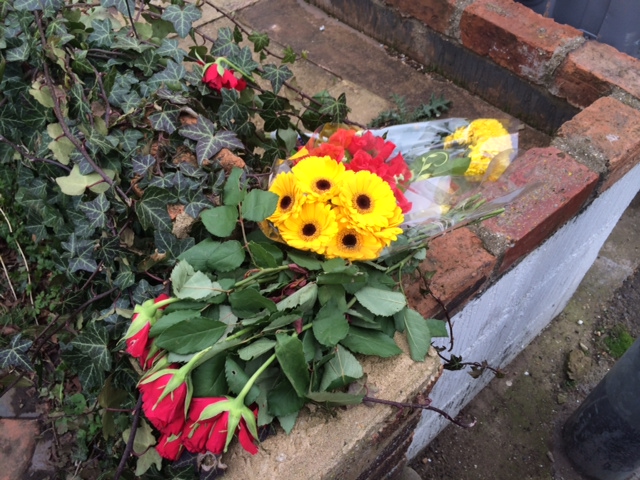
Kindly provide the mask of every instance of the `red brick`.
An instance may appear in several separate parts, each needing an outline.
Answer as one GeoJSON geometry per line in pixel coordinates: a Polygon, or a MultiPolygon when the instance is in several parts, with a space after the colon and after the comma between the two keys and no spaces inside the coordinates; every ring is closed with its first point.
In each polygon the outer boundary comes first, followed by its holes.
{"type": "MultiPolygon", "coordinates": [[[[540,245],[559,227],[571,218],[579,211],[596,187],[599,176],[556,147],[530,149],[516,159],[498,182],[486,186],[484,194],[489,199],[501,196],[520,187],[531,185],[533,189],[525,192],[508,206],[504,214],[485,221],[481,224],[481,231],[494,241],[507,245],[499,269],[500,274],[513,266],[516,261],[528,254],[540,245]]],[[[492,252],[499,254],[503,252],[492,252]]]]}
{"type": "Polygon", "coordinates": [[[566,98],[568,102],[575,106],[586,107],[592,103],[598,98],[609,94],[614,86],[640,99],[640,60],[627,55],[608,45],[593,41],[589,41],[576,50],[569,54],[557,74],[550,91],[559,96],[566,98]]]}
{"type": "Polygon", "coordinates": [[[461,38],[463,45],[480,55],[489,57],[497,64],[537,84],[542,84],[555,63],[559,61],[563,51],[584,41],[580,31],[572,27],[556,23],[551,19],[542,16],[521,4],[508,0],[478,0],[464,10],[460,24],[461,38]]]}
{"type": "Polygon", "coordinates": [[[436,31],[443,34],[448,34],[451,30],[458,4],[465,0],[434,0],[426,1],[404,0],[386,0],[385,4],[397,8],[404,15],[409,15],[422,22],[427,26],[436,31]]]}
{"type": "MultiPolygon", "coordinates": [[[[465,226],[434,239],[430,242],[427,257],[420,265],[419,270],[423,275],[429,272],[435,272],[432,278],[427,281],[429,290],[440,300],[444,303],[451,312],[470,299],[473,295],[490,276],[496,264],[496,258],[484,249],[481,239],[465,226]]],[[[433,317],[441,312],[441,308],[431,295],[425,293],[425,282],[419,278],[420,273],[412,277],[409,281],[405,281],[405,291],[409,304],[427,318],[433,317]]]]}
{"type": "Polygon", "coordinates": [[[605,97],[599,99],[568,122],[562,125],[558,132],[558,138],[564,140],[568,146],[568,151],[591,151],[590,158],[575,157],[590,166],[594,170],[604,174],[605,178],[604,184],[600,187],[600,191],[605,191],[640,161],[640,112],[610,97],[605,97]]]}
{"type": "Polygon", "coordinates": [[[2,434],[0,437],[0,465],[2,465],[2,470],[0,470],[0,480],[13,480],[20,479],[23,473],[27,471],[35,448],[36,438],[39,433],[39,428],[36,420],[10,419],[4,418],[0,420],[0,431],[2,434]]]}

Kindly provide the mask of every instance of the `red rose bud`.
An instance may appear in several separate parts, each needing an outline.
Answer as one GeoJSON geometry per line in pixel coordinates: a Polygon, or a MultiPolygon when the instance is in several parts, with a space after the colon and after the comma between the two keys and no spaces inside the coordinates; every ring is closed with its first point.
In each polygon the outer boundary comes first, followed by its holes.
{"type": "Polygon", "coordinates": [[[219,65],[214,63],[205,69],[202,81],[211,89],[220,92],[223,88],[230,89],[234,89],[241,93],[246,87],[246,81],[243,79],[238,79],[232,70],[228,70],[219,65]]]}
{"type": "Polygon", "coordinates": [[[257,438],[257,431],[256,422],[258,410],[252,410],[244,405],[244,395],[234,398],[227,397],[224,401],[219,401],[204,408],[200,416],[199,421],[203,421],[211,419],[217,419],[206,445],[208,450],[218,454],[226,451],[236,431],[238,431],[239,440],[243,448],[253,455],[257,453],[258,449],[254,442],[257,438]]]}
{"type": "Polygon", "coordinates": [[[149,300],[141,305],[137,305],[134,310],[131,324],[125,337],[127,346],[126,350],[132,357],[137,359],[143,369],[148,369],[153,363],[155,355],[151,356],[152,342],[149,337],[149,333],[152,326],[157,320],[160,310],[164,310],[167,305],[157,307],[157,304],[172,299],[167,294],[161,294],[154,301],[149,300]]]}
{"type": "Polygon", "coordinates": [[[142,407],[147,418],[157,429],[166,434],[176,434],[181,431],[185,423],[185,412],[187,405],[190,400],[191,392],[188,384],[176,368],[168,368],[155,373],[142,382],[139,386],[142,397],[142,407]]]}
{"type": "Polygon", "coordinates": [[[160,438],[156,449],[160,456],[171,461],[174,461],[178,459],[181,453],[183,448],[183,444],[180,435],[175,435],[163,433],[160,438]]]}
{"type": "Polygon", "coordinates": [[[219,417],[201,421],[198,420],[203,410],[208,406],[221,401],[225,401],[226,397],[207,397],[205,398],[194,398],[190,405],[188,419],[184,429],[184,435],[183,442],[186,449],[192,453],[204,453],[208,450],[217,454],[221,453],[224,443],[218,453],[206,447],[208,441],[219,417]]]}

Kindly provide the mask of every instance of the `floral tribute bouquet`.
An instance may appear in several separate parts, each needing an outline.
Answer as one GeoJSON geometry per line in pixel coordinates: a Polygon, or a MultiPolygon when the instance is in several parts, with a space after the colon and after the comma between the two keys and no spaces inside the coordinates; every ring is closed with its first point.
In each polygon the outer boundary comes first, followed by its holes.
{"type": "MultiPolygon", "coordinates": [[[[247,171],[235,167],[227,176],[218,205],[201,213],[201,222],[211,235],[180,255],[171,275],[172,296],[162,295],[137,306],[125,339],[127,352],[136,360],[142,374],[139,384],[144,415],[161,434],[155,452],[172,461],[184,455],[221,455],[235,437],[249,454],[258,453],[258,439],[270,424],[290,432],[302,407],[309,402],[331,406],[362,403],[364,388],[346,388],[365,379],[358,355],[393,356],[403,353],[393,339],[396,332],[406,332],[412,360],[423,362],[434,336],[447,336],[445,321],[426,319],[407,304],[400,277],[426,257],[425,236],[414,235],[425,225],[407,226],[406,218],[417,213],[425,200],[413,191],[415,185],[431,178],[463,176],[470,171],[478,178],[490,171],[491,159],[486,160],[476,125],[450,119],[448,129],[439,124],[435,138],[427,146],[424,136],[409,144],[405,137],[414,126],[390,127],[383,132],[361,131],[342,125],[327,125],[289,159],[277,162],[268,190],[251,188],[247,171]],[[448,159],[437,163],[430,161],[441,142],[448,159]]],[[[467,211],[467,218],[479,210],[462,204],[449,204],[446,212],[467,211]]],[[[421,130],[434,129],[426,123],[421,130]]]]}

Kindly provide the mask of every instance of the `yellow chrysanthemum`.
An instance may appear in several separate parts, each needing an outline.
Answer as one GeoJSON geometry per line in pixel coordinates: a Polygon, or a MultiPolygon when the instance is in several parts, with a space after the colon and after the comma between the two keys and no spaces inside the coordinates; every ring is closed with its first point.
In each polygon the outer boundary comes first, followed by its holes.
{"type": "Polygon", "coordinates": [[[385,244],[370,232],[353,228],[349,225],[344,223],[340,223],[337,234],[331,239],[327,247],[325,254],[326,258],[341,258],[349,260],[358,260],[362,261],[371,260],[378,258],[385,244]]]}
{"type": "Polygon", "coordinates": [[[337,194],[341,186],[341,178],[345,172],[345,168],[343,164],[336,161],[327,156],[323,157],[310,156],[302,160],[291,169],[295,176],[302,193],[310,196],[312,200],[323,202],[328,201],[337,194]]]}
{"type": "Polygon", "coordinates": [[[303,204],[297,216],[290,216],[279,225],[279,230],[283,239],[288,245],[301,250],[310,250],[320,254],[324,253],[330,241],[336,234],[338,230],[335,214],[332,210],[330,205],[315,202],[303,204]]]}
{"type": "Polygon", "coordinates": [[[389,225],[389,221],[396,215],[397,203],[391,187],[380,176],[365,170],[357,172],[349,171],[344,174],[341,188],[338,197],[333,199],[334,203],[341,206],[345,214],[356,227],[365,229],[372,228],[385,228],[389,225]]]}
{"type": "Polygon", "coordinates": [[[299,188],[293,173],[288,172],[277,175],[269,190],[279,196],[279,198],[276,210],[268,219],[272,222],[277,225],[281,223],[289,217],[297,215],[304,201],[304,197],[299,188]]]}
{"type": "MultiPolygon", "coordinates": [[[[471,160],[469,167],[465,173],[465,176],[481,177],[486,173],[490,163],[500,152],[508,151],[513,148],[509,133],[497,119],[479,119],[471,122],[468,126],[457,129],[453,134],[445,138],[445,149],[457,145],[470,145],[469,156],[471,160]]],[[[508,154],[506,160],[498,158],[495,166],[490,173],[490,179],[495,180],[502,174],[508,165],[508,154]]]]}

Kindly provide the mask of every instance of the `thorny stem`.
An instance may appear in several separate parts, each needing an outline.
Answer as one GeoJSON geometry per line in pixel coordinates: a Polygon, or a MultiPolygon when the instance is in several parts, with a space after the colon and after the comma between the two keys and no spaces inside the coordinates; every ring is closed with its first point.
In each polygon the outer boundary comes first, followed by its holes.
{"type": "Polygon", "coordinates": [[[287,270],[290,268],[289,265],[284,265],[282,266],[262,269],[255,274],[251,276],[237,282],[232,288],[235,289],[239,288],[251,283],[256,280],[260,277],[273,273],[278,273],[278,272],[287,270]]]}
{"type": "Polygon", "coordinates": [[[474,417],[470,423],[463,423],[460,419],[455,419],[442,410],[429,404],[406,403],[380,399],[374,397],[364,396],[363,398],[363,402],[368,402],[382,404],[392,406],[401,409],[409,408],[410,409],[418,409],[434,411],[445,418],[449,421],[463,428],[472,428],[476,423],[477,419],[474,417]]]}
{"type": "Polygon", "coordinates": [[[70,173],[71,168],[58,162],[54,160],[43,158],[36,157],[25,150],[20,146],[12,142],[0,134],[0,141],[8,145],[16,151],[21,155],[33,162],[38,162],[47,163],[63,169],[70,173]]]}
{"type": "MultiPolygon", "coordinates": [[[[72,134],[65,120],[60,103],[55,91],[55,86],[52,79],[47,62],[43,62],[43,66],[45,81],[50,90],[51,96],[53,100],[53,106],[55,115],[58,120],[65,135],[69,139],[95,171],[102,177],[107,184],[115,190],[127,206],[132,206],[132,201],[115,183],[95,162],[91,157],[82,142],[72,134]]],[[[42,21],[41,12],[35,11],[35,16],[40,34],[42,45],[48,45],[42,21]]]]}
{"type": "Polygon", "coordinates": [[[122,474],[126,465],[126,462],[133,449],[133,446],[139,421],[142,404],[142,395],[139,395],[137,403],[134,412],[134,414],[128,440],[126,446],[115,474],[114,476],[114,480],[118,480],[122,474]]]}

